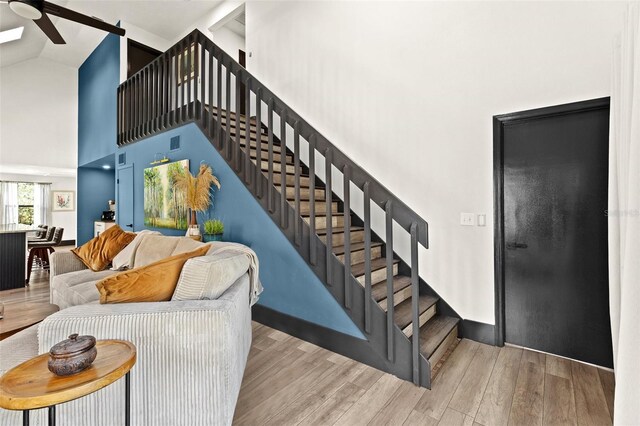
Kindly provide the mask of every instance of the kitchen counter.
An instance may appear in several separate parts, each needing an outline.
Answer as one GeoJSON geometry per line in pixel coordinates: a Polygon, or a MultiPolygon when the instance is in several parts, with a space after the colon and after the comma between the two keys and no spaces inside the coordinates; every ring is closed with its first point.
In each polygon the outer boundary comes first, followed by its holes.
{"type": "Polygon", "coordinates": [[[33,226],[16,224],[10,224],[6,225],[0,225],[0,290],[4,290],[25,287],[26,269],[27,241],[27,233],[38,231],[39,228],[33,226]]]}

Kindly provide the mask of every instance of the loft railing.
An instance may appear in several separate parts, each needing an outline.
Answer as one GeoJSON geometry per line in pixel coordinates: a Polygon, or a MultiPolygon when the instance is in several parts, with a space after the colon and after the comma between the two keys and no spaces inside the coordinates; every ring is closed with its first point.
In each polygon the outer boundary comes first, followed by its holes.
{"type": "Polygon", "coordinates": [[[304,256],[325,278],[326,284],[331,287],[335,281],[344,285],[343,304],[349,310],[355,305],[364,307],[363,325],[366,333],[371,333],[373,301],[371,295],[371,257],[372,225],[371,202],[384,212],[384,232],[379,233],[386,246],[387,278],[386,357],[393,362],[396,330],[393,297],[394,221],[409,236],[412,297],[411,371],[414,383],[420,383],[420,357],[418,296],[420,292],[418,268],[418,244],[428,248],[428,225],[424,220],[365,170],[347,156],[250,73],[199,31],[195,30],[118,87],[118,111],[117,144],[122,146],[163,131],[193,122],[200,126],[258,199],[263,199],[266,191],[266,206],[272,215],[279,212],[279,225],[292,239],[304,256]],[[354,186],[361,192],[363,207],[365,262],[364,301],[354,300],[351,265],[351,213],[354,186]],[[344,204],[344,272],[332,251],[333,241],[332,207],[334,170],[342,175],[342,200],[344,204]],[[326,226],[326,243],[316,233],[315,192],[317,181],[325,184],[326,226]],[[291,216],[286,195],[286,176],[287,150],[293,151],[294,167],[295,200],[291,216]],[[301,212],[301,165],[309,172],[309,223],[306,231],[301,212]],[[279,143],[281,148],[279,188],[274,184],[274,146],[279,143]],[[256,134],[256,164],[251,161],[251,127],[248,122],[253,119],[258,123],[256,134]],[[263,136],[267,142],[267,171],[261,171],[263,136]],[[316,161],[324,159],[324,171],[317,169],[316,161]],[[243,92],[245,112],[241,114],[241,99],[243,92]],[[241,142],[244,121],[244,150],[241,142]],[[300,157],[305,151],[307,161],[303,162],[300,157]],[[231,131],[232,120],[235,125],[235,136],[231,131]]]}

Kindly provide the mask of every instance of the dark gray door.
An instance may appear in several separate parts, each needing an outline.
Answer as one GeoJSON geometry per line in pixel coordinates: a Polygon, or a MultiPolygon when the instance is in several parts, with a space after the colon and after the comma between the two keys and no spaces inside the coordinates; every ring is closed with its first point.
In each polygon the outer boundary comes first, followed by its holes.
{"type": "Polygon", "coordinates": [[[598,107],[586,107],[580,103],[535,112],[527,119],[516,121],[504,127],[503,140],[504,180],[504,266],[505,338],[507,342],[612,368],[612,350],[608,298],[607,213],[609,107],[606,101],[598,107]]]}
{"type": "Polygon", "coordinates": [[[117,169],[117,202],[116,206],[117,210],[117,222],[120,227],[126,231],[134,231],[134,196],[133,191],[134,187],[133,164],[117,169]]]}

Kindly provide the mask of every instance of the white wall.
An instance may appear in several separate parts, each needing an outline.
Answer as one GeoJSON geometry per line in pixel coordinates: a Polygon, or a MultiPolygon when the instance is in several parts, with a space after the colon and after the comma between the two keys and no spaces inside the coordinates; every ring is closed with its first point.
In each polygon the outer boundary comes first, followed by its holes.
{"type": "Polygon", "coordinates": [[[610,95],[610,64],[613,33],[618,32],[624,3],[584,2],[250,2],[246,3],[246,48],[254,55],[246,61],[251,72],[334,143],[430,223],[430,249],[420,253],[421,274],[463,318],[494,324],[494,288],[492,160],[492,115],[610,95]],[[460,212],[487,213],[487,227],[461,227],[460,212]]]}
{"type": "Polygon", "coordinates": [[[237,61],[239,61],[239,55],[238,51],[241,50],[245,51],[245,38],[242,37],[225,27],[221,27],[221,28],[213,30],[210,34],[204,33],[210,36],[211,40],[223,50],[237,61]]]}
{"type": "Polygon", "coordinates": [[[77,69],[73,68],[42,58],[37,58],[0,68],[0,166],[11,165],[52,167],[76,170],[77,165],[77,100],[78,88],[77,69]]]}
{"type": "MultiPolygon", "coordinates": [[[[76,191],[76,177],[70,177],[42,176],[0,173],[0,181],[32,182],[47,183],[51,183],[51,190],[71,190],[76,191]]],[[[50,226],[60,227],[64,228],[63,240],[75,240],[77,235],[76,216],[76,211],[70,212],[52,212],[52,220],[50,226]]]]}

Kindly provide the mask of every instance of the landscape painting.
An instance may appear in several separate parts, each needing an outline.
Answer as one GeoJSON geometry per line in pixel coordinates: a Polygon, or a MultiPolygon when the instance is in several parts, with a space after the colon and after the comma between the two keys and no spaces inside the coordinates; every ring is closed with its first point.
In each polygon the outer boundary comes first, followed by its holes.
{"type": "Polygon", "coordinates": [[[188,210],[186,206],[184,191],[174,191],[174,185],[177,175],[184,174],[189,170],[189,160],[181,160],[144,169],[144,222],[145,226],[161,228],[167,228],[183,230],[187,229],[188,210]]]}

